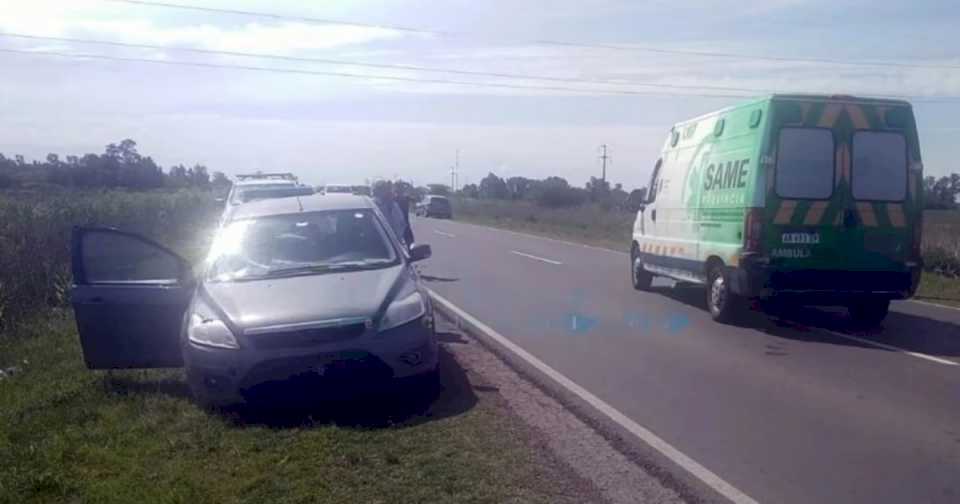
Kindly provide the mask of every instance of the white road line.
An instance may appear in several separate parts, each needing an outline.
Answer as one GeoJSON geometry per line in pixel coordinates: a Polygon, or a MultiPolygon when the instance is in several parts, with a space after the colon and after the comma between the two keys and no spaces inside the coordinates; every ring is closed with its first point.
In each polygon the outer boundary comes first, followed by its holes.
{"type": "Polygon", "coordinates": [[[910,351],[905,349],[859,337],[839,332],[826,329],[821,329],[831,334],[843,338],[874,346],[880,348],[892,351],[903,353],[911,356],[946,365],[955,366],[960,365],[960,363],[945,359],[917,352],[910,351]]]}
{"type": "Polygon", "coordinates": [[[433,230],[433,232],[442,236],[453,238],[457,237],[456,236],[456,235],[437,230],[433,230]]]}
{"type": "Polygon", "coordinates": [[[431,296],[438,304],[486,335],[507,350],[519,357],[558,384],[577,396],[676,464],[696,477],[708,486],[736,504],[758,504],[756,501],[662,439],[651,431],[640,425],[616,409],[543,362],[432,290],[428,289],[431,296]]]}
{"type": "Polygon", "coordinates": [[[544,258],[537,256],[517,251],[511,249],[510,253],[525,257],[536,260],[555,265],[562,265],[562,262],[544,258]]]}
{"type": "Polygon", "coordinates": [[[469,226],[478,227],[494,231],[512,234],[524,237],[560,243],[572,246],[591,249],[611,253],[622,255],[630,255],[625,252],[607,248],[575,242],[565,240],[561,240],[533,234],[515,231],[489,226],[464,222],[458,222],[458,224],[469,226]]]}
{"type": "Polygon", "coordinates": [[[934,307],[946,309],[956,311],[960,311],[960,308],[943,304],[923,301],[911,299],[907,302],[914,303],[934,307]]]}

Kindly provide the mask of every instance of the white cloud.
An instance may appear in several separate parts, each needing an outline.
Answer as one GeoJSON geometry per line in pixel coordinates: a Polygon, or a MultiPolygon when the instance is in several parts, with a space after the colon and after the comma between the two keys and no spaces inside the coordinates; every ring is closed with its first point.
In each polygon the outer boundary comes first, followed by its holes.
{"type": "Polygon", "coordinates": [[[30,2],[11,0],[0,5],[0,31],[42,36],[86,38],[155,45],[183,46],[213,50],[241,52],[258,52],[285,55],[307,50],[318,50],[398,39],[407,35],[393,30],[350,26],[310,24],[301,22],[283,22],[271,23],[247,22],[230,25],[199,23],[189,16],[183,16],[177,25],[163,25],[148,17],[141,17],[148,12],[108,11],[103,9],[103,3],[80,0],[75,2],[51,1],[30,2]]]}

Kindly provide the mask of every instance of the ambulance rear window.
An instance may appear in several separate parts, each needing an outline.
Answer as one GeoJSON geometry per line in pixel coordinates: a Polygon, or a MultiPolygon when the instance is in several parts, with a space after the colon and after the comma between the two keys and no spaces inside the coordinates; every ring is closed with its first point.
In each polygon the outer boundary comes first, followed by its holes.
{"type": "Polygon", "coordinates": [[[907,184],[907,167],[906,140],[902,134],[893,132],[862,131],[855,133],[853,141],[852,194],[856,200],[902,201],[905,197],[907,184]]]}
{"type": "Polygon", "coordinates": [[[826,199],[831,196],[834,183],[834,142],[831,130],[811,128],[783,128],[780,132],[777,159],[775,185],[777,195],[785,198],[826,199]]]}

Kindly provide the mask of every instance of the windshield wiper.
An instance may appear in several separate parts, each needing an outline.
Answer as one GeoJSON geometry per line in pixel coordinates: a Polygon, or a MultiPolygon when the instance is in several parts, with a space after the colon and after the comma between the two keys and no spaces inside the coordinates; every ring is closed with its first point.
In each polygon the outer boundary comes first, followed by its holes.
{"type": "Polygon", "coordinates": [[[271,277],[295,275],[314,273],[322,273],[336,271],[367,269],[380,267],[389,263],[389,261],[378,260],[376,261],[363,261],[347,262],[327,264],[319,264],[275,269],[267,272],[263,277],[271,277]]]}

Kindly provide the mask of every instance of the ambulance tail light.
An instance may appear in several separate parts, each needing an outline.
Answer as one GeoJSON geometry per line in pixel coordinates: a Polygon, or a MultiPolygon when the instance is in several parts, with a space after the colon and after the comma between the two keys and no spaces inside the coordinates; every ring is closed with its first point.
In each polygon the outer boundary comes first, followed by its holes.
{"type": "Polygon", "coordinates": [[[749,208],[745,214],[744,223],[744,252],[751,252],[758,253],[762,252],[763,218],[763,208],[749,208]]]}

